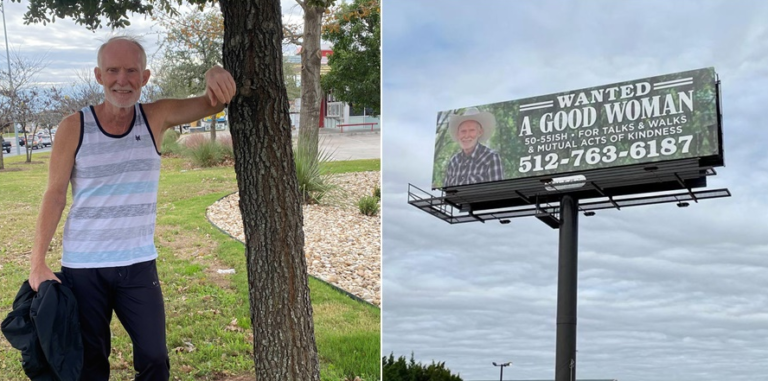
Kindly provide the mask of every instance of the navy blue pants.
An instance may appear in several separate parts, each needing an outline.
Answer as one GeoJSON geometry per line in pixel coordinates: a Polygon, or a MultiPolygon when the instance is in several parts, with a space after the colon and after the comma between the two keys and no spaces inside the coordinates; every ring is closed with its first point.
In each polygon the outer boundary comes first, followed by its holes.
{"type": "Polygon", "coordinates": [[[80,381],[108,381],[110,372],[109,357],[111,350],[111,338],[110,323],[114,312],[131,338],[133,346],[134,367],[137,381],[165,381],[169,380],[170,366],[166,344],[165,317],[163,298],[158,278],[155,260],[122,267],[79,269],[63,267],[62,271],[78,302],[84,349],[84,365],[80,381]]]}

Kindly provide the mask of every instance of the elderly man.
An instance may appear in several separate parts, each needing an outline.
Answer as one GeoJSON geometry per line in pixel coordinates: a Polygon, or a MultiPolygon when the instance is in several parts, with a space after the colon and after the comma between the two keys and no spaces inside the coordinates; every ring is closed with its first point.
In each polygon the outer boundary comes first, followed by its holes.
{"type": "Polygon", "coordinates": [[[495,151],[480,143],[487,142],[495,128],[495,118],[490,112],[481,112],[476,108],[467,108],[463,115],[451,115],[449,119],[449,131],[453,139],[459,144],[461,151],[452,156],[445,172],[443,187],[471,184],[501,180],[503,176],[503,167],[499,156],[495,151]]]}
{"type": "Polygon", "coordinates": [[[133,342],[136,380],[168,380],[170,370],[166,345],[164,305],[155,262],[157,252],[154,243],[157,193],[160,167],[160,149],[163,133],[169,128],[220,112],[236,93],[233,77],[223,68],[216,66],[205,72],[206,94],[197,98],[161,100],[145,104],[138,103],[142,88],[149,80],[150,72],[146,67],[146,52],[134,38],[122,36],[112,38],[101,46],[98,52],[98,65],[94,70],[96,80],[103,86],[105,101],[68,116],[60,123],[51,157],[48,183],[39,213],[31,257],[30,286],[35,290],[46,280],[60,281],[45,263],[45,255],[65,208],[68,183],[72,184],[73,202],[65,223],[63,242],[62,273],[78,302],[84,350],[84,364],[81,380],[109,380],[111,343],[110,322],[114,310],[133,342]]]}

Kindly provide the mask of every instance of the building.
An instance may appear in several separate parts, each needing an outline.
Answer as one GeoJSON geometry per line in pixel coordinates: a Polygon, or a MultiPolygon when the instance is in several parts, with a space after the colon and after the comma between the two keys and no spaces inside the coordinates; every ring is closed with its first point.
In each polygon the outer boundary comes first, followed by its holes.
{"type": "MultiPolygon", "coordinates": [[[[336,130],[340,132],[359,130],[376,130],[380,129],[379,116],[372,116],[370,110],[361,109],[357,109],[344,102],[337,101],[331,93],[325,93],[321,105],[321,115],[319,125],[320,128],[326,128],[336,130]]],[[[290,100],[290,111],[292,127],[298,128],[300,119],[301,99],[290,100]]],[[[328,59],[333,53],[332,48],[326,44],[321,47],[321,75],[326,73],[331,69],[328,65],[328,59]]],[[[285,56],[286,60],[297,69],[301,69],[301,47],[299,47],[295,55],[285,56]]]]}

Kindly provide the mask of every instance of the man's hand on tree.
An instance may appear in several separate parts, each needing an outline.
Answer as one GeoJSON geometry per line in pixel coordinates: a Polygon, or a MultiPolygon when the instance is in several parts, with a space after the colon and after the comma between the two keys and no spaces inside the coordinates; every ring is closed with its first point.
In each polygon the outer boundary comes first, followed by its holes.
{"type": "Polygon", "coordinates": [[[218,103],[223,104],[228,104],[234,96],[236,92],[236,87],[234,79],[228,71],[217,65],[210,69],[205,73],[206,87],[206,95],[210,101],[212,106],[216,106],[218,103]]]}

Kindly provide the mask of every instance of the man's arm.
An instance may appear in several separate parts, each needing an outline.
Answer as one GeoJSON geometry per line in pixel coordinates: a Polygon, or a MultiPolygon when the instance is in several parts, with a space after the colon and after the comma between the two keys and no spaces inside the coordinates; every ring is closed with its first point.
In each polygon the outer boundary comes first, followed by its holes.
{"type": "Polygon", "coordinates": [[[66,195],[72,170],[74,165],[75,155],[80,138],[80,114],[74,114],[67,117],[61,122],[57,131],[56,142],[53,146],[49,168],[49,174],[47,187],[41,205],[37,220],[35,236],[30,261],[29,285],[36,292],[40,284],[47,280],[55,280],[60,281],[46,264],[45,257],[54,234],[59,223],[66,204],[66,195]]]}
{"type": "Polygon", "coordinates": [[[171,127],[192,122],[207,116],[213,115],[223,110],[226,104],[230,102],[236,92],[236,86],[234,80],[229,72],[219,66],[215,66],[206,72],[205,76],[206,84],[206,94],[199,97],[183,99],[164,99],[145,105],[145,111],[150,121],[150,125],[156,128],[160,128],[160,133],[171,127]]]}

